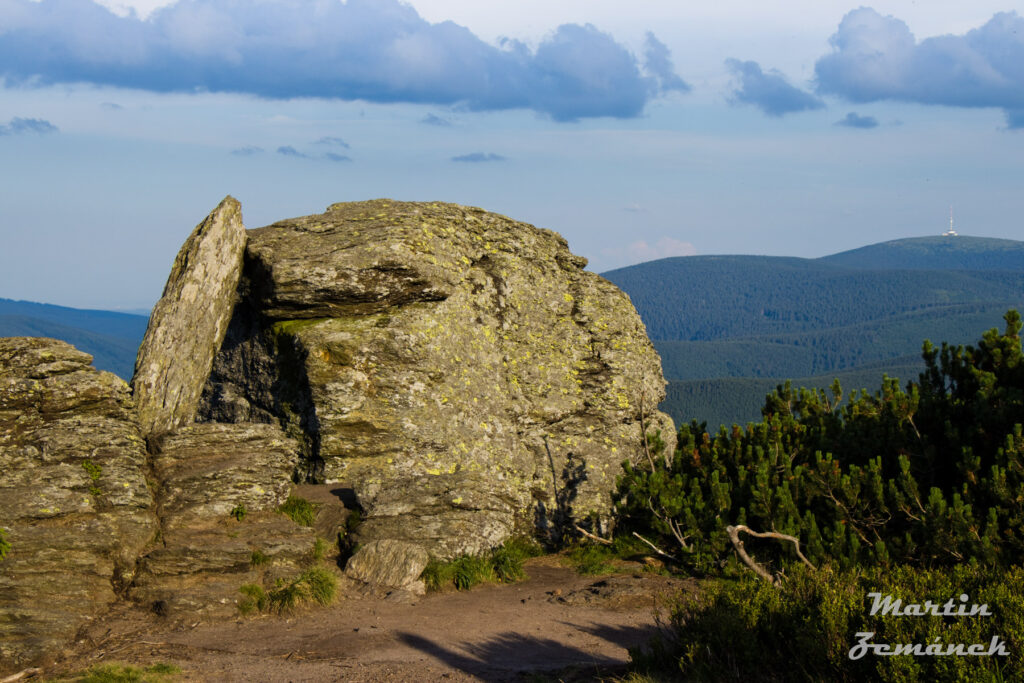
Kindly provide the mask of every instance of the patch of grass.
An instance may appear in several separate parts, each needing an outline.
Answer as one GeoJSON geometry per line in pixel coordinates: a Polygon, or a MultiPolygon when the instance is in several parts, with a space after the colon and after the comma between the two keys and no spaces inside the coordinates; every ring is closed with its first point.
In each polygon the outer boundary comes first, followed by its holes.
{"type": "Polygon", "coordinates": [[[73,675],[68,678],[59,680],[77,683],[160,683],[181,672],[179,668],[173,665],[165,663],[159,663],[143,668],[117,663],[106,663],[95,665],[82,673],[73,675]]]}
{"type": "Polygon", "coordinates": [[[303,526],[310,527],[314,525],[316,518],[317,506],[307,500],[297,496],[290,495],[286,501],[277,510],[290,518],[297,524],[303,526]]]}
{"type": "Polygon", "coordinates": [[[612,562],[616,556],[614,548],[609,546],[582,543],[570,547],[566,552],[566,557],[577,572],[584,575],[599,575],[612,573],[616,570],[612,562]]]}
{"type": "Polygon", "coordinates": [[[271,559],[271,557],[262,552],[260,549],[254,549],[251,554],[250,564],[254,567],[264,566],[269,563],[271,559]]]}
{"type": "Polygon", "coordinates": [[[4,560],[11,549],[11,545],[7,539],[4,530],[0,528],[0,561],[4,560]]]}
{"type": "Polygon", "coordinates": [[[273,590],[268,593],[269,606],[279,612],[285,612],[290,611],[297,607],[306,597],[304,587],[298,580],[290,582],[279,580],[279,585],[273,590]]]}
{"type": "Polygon", "coordinates": [[[299,582],[305,585],[309,598],[321,605],[325,606],[332,603],[337,593],[338,583],[337,577],[330,571],[322,567],[312,567],[304,572],[299,578],[299,582]]]}
{"type": "Polygon", "coordinates": [[[522,537],[510,539],[504,544],[492,552],[492,562],[495,573],[499,582],[508,583],[519,581],[527,578],[522,565],[526,559],[543,554],[543,549],[537,541],[522,537]]]}
{"type": "Polygon", "coordinates": [[[247,615],[272,609],[278,612],[289,612],[306,602],[313,602],[325,606],[333,602],[337,594],[338,580],[334,574],[324,567],[315,566],[308,569],[292,580],[279,579],[272,590],[266,591],[257,584],[245,584],[238,589],[244,596],[238,603],[239,613],[247,615]]]}
{"type": "Polygon", "coordinates": [[[467,590],[481,583],[496,582],[512,582],[524,579],[523,560],[543,553],[539,544],[527,539],[511,539],[502,546],[482,555],[463,555],[449,562],[431,561],[421,575],[428,590],[437,591],[452,587],[458,590],[467,590]]]}
{"type": "Polygon", "coordinates": [[[263,588],[257,584],[243,584],[238,590],[245,596],[238,603],[239,612],[245,615],[263,611],[269,606],[269,599],[263,588]]]}
{"type": "Polygon", "coordinates": [[[320,561],[325,557],[330,545],[326,540],[318,537],[315,542],[313,550],[313,557],[314,561],[320,561]]]}
{"type": "Polygon", "coordinates": [[[237,505],[230,511],[229,515],[233,517],[238,521],[242,521],[247,515],[247,511],[244,505],[237,505]]]}

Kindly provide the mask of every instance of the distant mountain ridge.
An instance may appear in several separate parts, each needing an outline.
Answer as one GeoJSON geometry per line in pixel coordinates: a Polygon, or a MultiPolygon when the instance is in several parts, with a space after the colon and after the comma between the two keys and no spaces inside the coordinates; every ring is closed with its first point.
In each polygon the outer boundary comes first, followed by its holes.
{"type": "Polygon", "coordinates": [[[1024,270],[1024,242],[1014,240],[956,235],[909,238],[875,244],[823,257],[817,260],[837,265],[858,268],[956,270],[1002,270],[1019,271],[1024,270]]]}
{"type": "Polygon", "coordinates": [[[66,341],[94,357],[94,364],[98,369],[112,372],[129,381],[133,372],[136,353],[148,323],[148,317],[139,315],[100,310],[88,310],[31,302],[0,299],[0,337],[27,336],[50,337],[66,341]]]}
{"type": "Polygon", "coordinates": [[[847,389],[878,389],[883,372],[906,381],[917,377],[922,340],[969,343],[990,327],[1000,327],[1007,308],[1024,309],[1024,241],[959,236],[912,238],[877,244],[817,259],[785,257],[716,255],[668,258],[610,271],[602,275],[629,294],[661,356],[666,378],[670,381],[669,396],[661,407],[678,421],[707,420],[710,426],[756,419],[766,390],[790,377],[808,385],[827,386],[837,374],[847,389]]]}

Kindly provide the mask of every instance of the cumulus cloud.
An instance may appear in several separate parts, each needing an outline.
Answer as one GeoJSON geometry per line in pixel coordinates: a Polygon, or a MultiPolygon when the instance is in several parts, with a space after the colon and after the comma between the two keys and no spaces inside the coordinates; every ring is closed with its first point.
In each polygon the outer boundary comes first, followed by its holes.
{"type": "Polygon", "coordinates": [[[7,136],[31,133],[40,134],[45,134],[58,132],[58,128],[48,121],[42,119],[14,117],[6,124],[0,124],[0,136],[7,136]]]}
{"type": "Polygon", "coordinates": [[[302,158],[306,159],[311,158],[306,154],[301,152],[292,146],[279,146],[276,151],[280,155],[298,158],[302,158]]]}
{"type": "Polygon", "coordinates": [[[468,154],[452,157],[451,160],[455,162],[466,162],[473,163],[490,162],[505,161],[506,157],[493,153],[474,152],[468,154]]]}
{"type": "Polygon", "coordinates": [[[359,0],[310,2],[306,0],[182,0],[157,10],[144,19],[133,13],[120,17],[92,0],[1,0],[0,9],[0,74],[8,86],[82,82],[162,92],[234,92],[281,99],[302,97],[465,106],[472,110],[533,109],[562,122],[588,117],[636,117],[650,99],[684,84],[673,71],[667,48],[652,37],[647,41],[646,72],[633,54],[607,34],[590,25],[563,24],[532,49],[518,41],[506,40],[497,46],[486,43],[467,29],[449,21],[433,24],[421,18],[414,8],[397,0],[359,0]]]}
{"type": "Polygon", "coordinates": [[[850,112],[842,119],[837,121],[835,125],[854,128],[867,129],[875,128],[879,125],[877,119],[872,116],[863,116],[854,112],[850,112]]]}
{"type": "Polygon", "coordinates": [[[447,119],[437,116],[432,113],[430,113],[418,121],[423,124],[441,127],[451,127],[453,124],[447,119]]]}
{"type": "Polygon", "coordinates": [[[675,68],[672,62],[670,51],[652,32],[647,32],[645,42],[645,70],[659,80],[659,91],[664,92],[674,91],[687,92],[691,90],[690,86],[675,72],[675,68]]]}
{"type": "Polygon", "coordinates": [[[757,62],[728,59],[726,65],[740,83],[732,92],[733,103],[752,104],[769,116],[780,117],[788,113],[824,108],[824,104],[819,98],[790,84],[780,72],[773,70],[765,73],[757,62]]]}
{"type": "Polygon", "coordinates": [[[815,66],[818,93],[836,95],[853,102],[888,100],[962,107],[992,107],[1004,109],[1010,128],[1024,127],[1024,19],[1014,12],[997,13],[984,25],[963,35],[945,35],[917,41],[905,22],[891,16],[883,16],[871,8],[861,8],[847,13],[830,41],[833,51],[818,60],[815,66]]]}
{"type": "Polygon", "coordinates": [[[691,256],[697,253],[696,249],[693,244],[668,237],[663,237],[651,246],[646,240],[637,241],[628,245],[625,250],[626,254],[632,261],[641,262],[676,256],[691,256]]]}

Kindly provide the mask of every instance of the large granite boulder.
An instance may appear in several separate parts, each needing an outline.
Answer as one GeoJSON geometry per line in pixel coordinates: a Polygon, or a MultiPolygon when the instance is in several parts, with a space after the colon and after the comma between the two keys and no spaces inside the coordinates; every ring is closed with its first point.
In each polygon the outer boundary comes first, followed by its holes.
{"type": "Polygon", "coordinates": [[[239,278],[246,237],[239,203],[229,195],[195,229],[182,247],[174,263],[162,296],[152,311],[148,327],[137,356],[132,386],[139,419],[144,435],[161,434],[194,422],[201,393],[210,371],[214,356],[223,340],[235,301],[234,297],[239,278]]]}
{"type": "MultiPolygon", "coordinates": [[[[449,204],[376,201],[332,205],[324,214],[283,221],[248,233],[239,300],[204,393],[199,419],[227,422],[275,422],[301,442],[305,478],[352,487],[366,515],[359,532],[363,550],[416,546],[436,559],[481,551],[535,525],[556,535],[571,522],[598,523],[607,515],[622,460],[642,458],[641,421],[673,440],[671,420],[655,410],[665,393],[659,359],[629,298],[608,281],[583,269],[587,261],[571,254],[560,235],[478,209],[449,204]]],[[[370,566],[369,558],[355,559],[355,566],[370,566]]]]}
{"type": "Polygon", "coordinates": [[[135,577],[137,558],[157,534],[158,524],[153,511],[153,496],[146,476],[146,448],[134,419],[128,386],[115,375],[91,368],[91,357],[60,341],[41,338],[0,338],[0,526],[12,548],[0,563],[0,673],[38,660],[61,650],[84,624],[97,617],[121,596],[135,577]]]}

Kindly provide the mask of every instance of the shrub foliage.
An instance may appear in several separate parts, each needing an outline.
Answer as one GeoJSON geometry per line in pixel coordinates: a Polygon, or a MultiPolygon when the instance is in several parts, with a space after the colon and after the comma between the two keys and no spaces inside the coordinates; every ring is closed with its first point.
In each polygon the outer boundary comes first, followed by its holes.
{"type": "MultiPolygon", "coordinates": [[[[939,567],[965,562],[1007,566],[1024,560],[1024,458],[1024,439],[1020,424],[1024,416],[1024,383],[1019,314],[1007,312],[1005,333],[990,329],[976,346],[924,345],[925,372],[904,389],[888,378],[877,393],[859,392],[844,403],[838,381],[829,392],[780,386],[766,398],[762,422],[709,435],[696,423],[680,428],[677,450],[671,458],[659,453],[653,466],[624,464],[619,511],[625,526],[656,535],[658,543],[679,549],[681,564],[702,573],[728,572],[736,563],[725,527],[743,524],[760,531],[774,531],[798,537],[810,561],[845,568],[865,565],[939,567]],[[685,540],[685,550],[676,540],[672,525],[685,540]]],[[[754,547],[759,561],[779,566],[794,558],[792,548],[767,540],[754,547]]]]}

